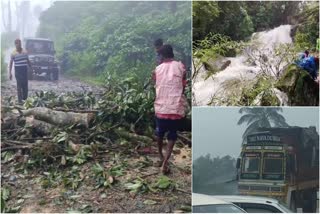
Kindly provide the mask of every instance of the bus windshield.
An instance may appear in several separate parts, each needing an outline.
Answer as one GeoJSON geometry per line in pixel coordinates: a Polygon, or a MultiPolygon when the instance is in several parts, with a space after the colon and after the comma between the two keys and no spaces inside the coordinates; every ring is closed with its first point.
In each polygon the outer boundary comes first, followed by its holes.
{"type": "Polygon", "coordinates": [[[273,174],[279,174],[283,172],[283,159],[278,158],[278,159],[265,158],[264,163],[264,173],[273,174]]]}
{"type": "Polygon", "coordinates": [[[284,155],[281,153],[275,153],[267,152],[269,153],[264,153],[263,168],[263,178],[265,179],[280,180],[284,178],[284,155]]]}
{"type": "Polygon", "coordinates": [[[259,155],[255,153],[246,153],[244,156],[244,162],[242,170],[243,173],[259,173],[260,159],[260,155],[259,155]]]}

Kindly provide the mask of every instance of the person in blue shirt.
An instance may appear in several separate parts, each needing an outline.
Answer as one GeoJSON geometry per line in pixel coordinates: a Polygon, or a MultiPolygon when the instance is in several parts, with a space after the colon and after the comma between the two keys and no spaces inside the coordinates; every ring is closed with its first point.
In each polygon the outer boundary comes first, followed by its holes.
{"type": "Polygon", "coordinates": [[[300,55],[300,58],[296,63],[299,67],[307,71],[311,76],[314,80],[317,79],[317,74],[319,67],[319,59],[316,57],[309,55],[309,54],[306,50],[305,53],[300,55]]]}

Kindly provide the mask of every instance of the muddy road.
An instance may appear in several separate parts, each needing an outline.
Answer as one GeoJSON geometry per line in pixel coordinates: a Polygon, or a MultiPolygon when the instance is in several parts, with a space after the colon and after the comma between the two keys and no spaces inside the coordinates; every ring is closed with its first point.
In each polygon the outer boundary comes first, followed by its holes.
{"type": "MultiPolygon", "coordinates": [[[[98,94],[103,92],[103,88],[104,87],[91,85],[83,82],[74,78],[69,78],[61,76],[60,76],[58,81],[48,81],[41,79],[33,80],[29,80],[29,96],[31,96],[35,94],[35,92],[44,91],[52,91],[56,93],[56,94],[60,94],[70,92],[78,92],[91,91],[98,94]]],[[[2,100],[6,97],[15,96],[17,101],[16,79],[13,75],[12,81],[7,78],[1,83],[1,100],[2,100]]]]}

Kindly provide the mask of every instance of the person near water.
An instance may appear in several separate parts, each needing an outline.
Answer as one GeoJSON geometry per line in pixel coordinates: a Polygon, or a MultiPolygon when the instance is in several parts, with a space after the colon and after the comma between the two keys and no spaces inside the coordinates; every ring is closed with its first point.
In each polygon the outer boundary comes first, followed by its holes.
{"type": "Polygon", "coordinates": [[[304,54],[300,56],[300,58],[297,62],[296,64],[301,68],[307,71],[311,76],[314,80],[317,79],[317,73],[319,69],[319,61],[318,57],[315,57],[305,53],[304,54]]]}
{"type": "Polygon", "coordinates": [[[159,65],[161,64],[163,59],[160,53],[159,54],[160,49],[163,45],[163,40],[160,38],[154,41],[154,45],[156,52],[156,64],[159,65]]]}
{"type": "Polygon", "coordinates": [[[13,64],[14,62],[15,76],[17,83],[17,87],[18,103],[22,104],[22,101],[27,99],[28,95],[28,65],[32,71],[32,66],[29,60],[27,51],[24,50],[21,45],[21,40],[17,38],[14,42],[16,48],[11,55],[11,57],[9,67],[9,79],[12,80],[12,70],[13,64]]]}
{"type": "Polygon", "coordinates": [[[174,60],[174,54],[171,45],[163,45],[159,50],[159,52],[163,58],[162,64],[158,65],[153,73],[153,79],[155,82],[156,96],[154,104],[156,124],[156,134],[160,160],[159,165],[161,167],[161,171],[165,174],[169,172],[169,161],[175,142],[177,139],[177,132],[184,117],[187,103],[184,93],[184,89],[186,85],[186,71],[185,67],[181,62],[174,60]],[[162,150],[163,146],[163,140],[166,133],[168,142],[165,155],[164,156],[162,150]]]}

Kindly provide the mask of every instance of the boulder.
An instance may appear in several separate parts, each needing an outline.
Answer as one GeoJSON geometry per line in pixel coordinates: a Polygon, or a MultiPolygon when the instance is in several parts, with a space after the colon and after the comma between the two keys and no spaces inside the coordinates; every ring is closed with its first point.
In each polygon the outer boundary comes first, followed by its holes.
{"type": "Polygon", "coordinates": [[[282,75],[276,84],[276,88],[277,88],[288,95],[288,105],[293,106],[319,106],[319,84],[315,81],[311,77],[308,72],[300,68],[293,64],[285,69],[282,75]]]}

